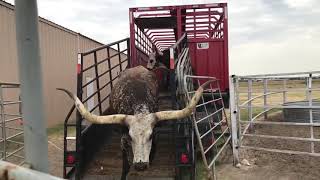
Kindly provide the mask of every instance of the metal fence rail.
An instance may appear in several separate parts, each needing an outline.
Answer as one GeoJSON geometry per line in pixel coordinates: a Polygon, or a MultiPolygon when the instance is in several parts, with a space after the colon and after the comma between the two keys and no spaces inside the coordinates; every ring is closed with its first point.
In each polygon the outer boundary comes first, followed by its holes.
{"type": "MultiPolygon", "coordinates": [[[[177,92],[175,92],[179,95],[178,98],[180,102],[184,102],[188,100],[183,98],[187,97],[184,95],[185,91],[185,85],[188,86],[188,89],[193,89],[193,84],[188,78],[188,82],[184,82],[184,78],[188,75],[193,75],[192,70],[190,52],[188,45],[186,32],[178,41],[175,45],[171,47],[172,57],[176,57],[176,59],[174,63],[175,65],[175,70],[177,82],[177,92]]],[[[182,104],[180,105],[184,107],[187,104],[182,104]]]]}
{"type": "Polygon", "coordinates": [[[320,72],[314,71],[315,72],[292,73],[245,76],[230,76],[230,104],[232,128],[233,136],[232,136],[234,159],[235,164],[239,162],[239,158],[240,148],[243,148],[273,152],[308,155],[315,156],[320,156],[320,152],[315,150],[315,143],[320,141],[315,135],[314,127],[319,127],[320,123],[320,105],[319,101],[320,97],[319,86],[320,88],[320,72]],[[298,141],[305,142],[310,144],[309,151],[264,147],[259,147],[251,143],[250,138],[256,140],[267,139],[275,141],[281,140],[290,141],[298,141]],[[280,126],[287,127],[289,126],[309,128],[309,137],[304,137],[290,136],[283,134],[279,135],[275,135],[270,132],[262,134],[255,133],[255,124],[268,129],[270,125],[279,127],[280,126]],[[276,113],[282,119],[276,120],[272,119],[276,113]]]}
{"type": "Polygon", "coordinates": [[[3,180],[46,180],[63,180],[63,179],[49,175],[49,174],[42,173],[37,171],[25,168],[6,162],[0,160],[0,179],[3,180]]]}
{"type": "Polygon", "coordinates": [[[1,131],[0,138],[0,160],[8,161],[15,164],[22,165],[24,162],[24,155],[23,151],[24,147],[23,138],[23,127],[21,111],[21,103],[19,93],[20,95],[20,85],[12,83],[0,83],[0,127],[1,131]]]}

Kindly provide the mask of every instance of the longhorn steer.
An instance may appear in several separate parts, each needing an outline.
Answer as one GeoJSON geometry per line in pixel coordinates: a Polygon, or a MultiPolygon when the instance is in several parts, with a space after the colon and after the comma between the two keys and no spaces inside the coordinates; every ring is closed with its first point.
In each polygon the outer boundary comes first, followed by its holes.
{"type": "MultiPolygon", "coordinates": [[[[98,116],[90,113],[84,106],[77,96],[64,89],[58,89],[67,93],[75,102],[75,106],[83,117],[90,122],[98,124],[121,124],[128,127],[128,134],[121,139],[124,156],[129,156],[127,148],[131,147],[133,155],[133,165],[137,171],[145,170],[149,165],[149,157],[152,145],[152,135],[153,129],[157,122],[165,120],[171,120],[180,119],[191,115],[203,92],[203,87],[210,82],[207,82],[200,86],[186,108],[180,110],[162,111],[158,112],[158,87],[156,77],[154,73],[141,66],[137,66],[126,70],[121,73],[117,82],[111,92],[110,104],[112,109],[118,114],[102,116],[98,116]]],[[[126,176],[129,170],[129,161],[126,157],[123,161],[123,170],[122,179],[126,179],[126,176]]]]}

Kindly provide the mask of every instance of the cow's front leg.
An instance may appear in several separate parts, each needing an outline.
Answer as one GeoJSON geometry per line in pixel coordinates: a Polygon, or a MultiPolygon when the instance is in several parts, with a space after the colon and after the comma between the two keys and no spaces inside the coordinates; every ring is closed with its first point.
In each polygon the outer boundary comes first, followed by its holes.
{"type": "Polygon", "coordinates": [[[156,150],[156,135],[153,135],[152,141],[152,145],[150,155],[150,164],[152,164],[155,156],[156,150]]]}
{"type": "Polygon", "coordinates": [[[122,167],[122,171],[121,180],[125,180],[128,178],[126,178],[129,172],[130,168],[130,167],[132,164],[132,158],[133,160],[130,138],[127,134],[126,134],[121,137],[121,141],[122,157],[123,166],[122,167]]]}
{"type": "Polygon", "coordinates": [[[127,178],[127,176],[129,172],[130,167],[129,164],[127,154],[123,149],[122,152],[122,162],[123,160],[122,171],[121,180],[126,180],[127,178]]]}

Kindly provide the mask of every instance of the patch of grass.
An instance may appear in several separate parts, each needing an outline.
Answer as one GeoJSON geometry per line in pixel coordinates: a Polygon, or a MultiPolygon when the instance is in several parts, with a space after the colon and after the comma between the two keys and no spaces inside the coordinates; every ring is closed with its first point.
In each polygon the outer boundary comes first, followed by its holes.
{"type": "MultiPolygon", "coordinates": [[[[201,156],[200,153],[199,153],[197,157],[196,168],[196,180],[207,180],[207,172],[206,168],[204,164],[201,156]]],[[[219,157],[215,162],[215,166],[216,168],[221,165],[222,164],[222,160],[219,160],[219,157]]],[[[212,150],[213,154],[216,154],[217,153],[216,150],[212,150]]],[[[210,157],[212,158],[208,158],[212,160],[213,157],[210,157]]],[[[215,171],[215,173],[217,173],[217,169],[215,171]]],[[[212,171],[214,170],[212,169],[211,169],[212,171]]]]}
{"type": "Polygon", "coordinates": [[[47,128],[47,131],[48,135],[60,134],[61,133],[62,135],[64,128],[64,124],[59,124],[53,127],[47,128]]]}
{"type": "Polygon", "coordinates": [[[202,161],[203,160],[198,158],[196,165],[196,179],[199,180],[206,180],[206,170],[204,165],[202,161]]]}
{"type": "MultiPolygon", "coordinates": [[[[59,137],[63,137],[64,131],[64,124],[58,124],[58,125],[48,128],[47,127],[47,132],[49,139],[50,137],[54,138],[59,137]]],[[[68,135],[66,136],[75,136],[76,132],[76,128],[74,127],[68,127],[68,132],[67,130],[68,135]]]]}
{"type": "MultiPolygon", "coordinates": [[[[306,99],[306,92],[305,90],[306,86],[306,82],[303,80],[290,80],[292,81],[287,81],[287,83],[286,90],[290,91],[286,93],[287,99],[287,101],[300,101],[306,99]]],[[[275,94],[269,95],[267,97],[267,103],[270,105],[282,104],[283,102],[283,93],[279,93],[275,94]]],[[[248,86],[247,82],[240,82],[239,90],[242,92],[239,97],[240,101],[240,104],[248,100],[248,86]]],[[[263,94],[263,83],[264,82],[260,81],[258,82],[254,82],[252,85],[252,97],[258,96],[263,94]]],[[[283,90],[283,83],[280,81],[274,81],[270,80],[268,83],[268,92],[271,92],[283,90]]],[[[252,101],[252,105],[263,105],[263,101],[264,97],[262,96],[252,101]]],[[[320,91],[313,91],[312,94],[312,99],[316,99],[320,98],[320,91]]],[[[320,86],[320,79],[319,81],[318,79],[313,81],[313,88],[319,88],[320,86]]]]}

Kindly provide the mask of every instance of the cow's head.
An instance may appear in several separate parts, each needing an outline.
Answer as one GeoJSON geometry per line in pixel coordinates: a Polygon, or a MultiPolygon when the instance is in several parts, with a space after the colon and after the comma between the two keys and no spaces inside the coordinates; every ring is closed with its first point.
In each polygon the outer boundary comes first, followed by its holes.
{"type": "MultiPolygon", "coordinates": [[[[149,53],[148,58],[147,66],[146,66],[149,70],[152,69],[156,68],[157,63],[159,63],[159,56],[163,56],[164,55],[163,52],[157,50],[156,46],[153,46],[151,53],[149,53]]],[[[161,66],[165,67],[164,65],[161,66]]],[[[166,49],[165,51],[167,51],[166,49]]]]}
{"type": "Polygon", "coordinates": [[[154,69],[156,65],[156,53],[157,55],[156,51],[152,51],[149,55],[147,64],[147,68],[150,69],[154,69]]]}
{"type": "Polygon", "coordinates": [[[162,111],[154,113],[150,113],[147,108],[141,107],[139,113],[133,115],[117,114],[113,115],[99,116],[92,114],[87,110],[77,96],[68,91],[64,89],[57,89],[65,92],[75,101],[75,105],[78,110],[83,117],[87,120],[93,123],[100,124],[122,124],[128,126],[129,130],[129,134],[131,138],[131,142],[133,154],[133,164],[136,170],[144,170],[148,167],[149,163],[149,157],[151,149],[152,143],[152,135],[153,129],[156,123],[160,121],[167,120],[174,120],[179,119],[190,116],[194,110],[197,104],[200,99],[204,89],[204,86],[208,85],[212,81],[208,81],[198,88],[198,89],[186,108],[180,110],[162,111]]]}

